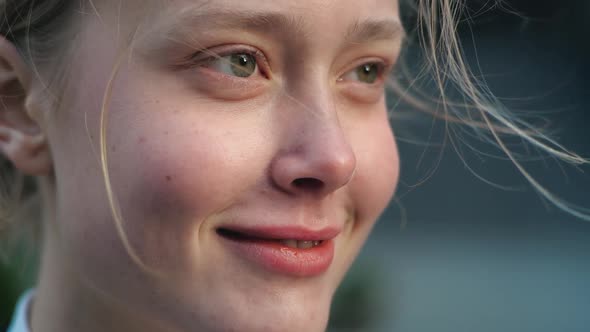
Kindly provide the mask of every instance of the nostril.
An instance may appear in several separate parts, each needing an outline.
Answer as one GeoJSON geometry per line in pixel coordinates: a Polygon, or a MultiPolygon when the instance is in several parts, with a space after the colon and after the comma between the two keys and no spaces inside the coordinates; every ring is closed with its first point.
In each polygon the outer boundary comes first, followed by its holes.
{"type": "Polygon", "coordinates": [[[315,191],[322,189],[324,185],[322,181],[315,178],[299,178],[294,180],[293,180],[292,184],[297,188],[302,190],[306,190],[315,191]]]}

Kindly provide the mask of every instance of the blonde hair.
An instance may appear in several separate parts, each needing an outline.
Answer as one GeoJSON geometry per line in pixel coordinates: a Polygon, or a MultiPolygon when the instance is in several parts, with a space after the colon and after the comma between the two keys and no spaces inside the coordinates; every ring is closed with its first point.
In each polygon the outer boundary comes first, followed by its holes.
{"type": "MultiPolygon", "coordinates": [[[[412,87],[419,78],[410,79],[405,87],[401,86],[399,81],[390,82],[392,89],[401,95],[404,100],[424,111],[449,123],[460,123],[473,129],[478,137],[496,144],[512,162],[519,171],[538,193],[560,209],[583,220],[590,221],[590,209],[574,205],[562,199],[550,191],[529,173],[515,154],[508,148],[504,136],[515,136],[549,156],[573,165],[581,165],[590,163],[589,159],[580,156],[561,145],[541,129],[511,113],[490,91],[484,81],[477,79],[466,62],[457,34],[457,27],[466,5],[464,0],[417,0],[415,11],[417,18],[415,34],[423,52],[424,62],[419,72],[423,74],[428,73],[434,78],[438,98],[432,97],[432,92],[426,93],[412,87]],[[451,100],[446,93],[450,88],[461,92],[460,100],[451,100]]],[[[498,0],[493,2],[501,7],[503,0],[498,0]]],[[[403,64],[400,69],[409,75],[403,64]]]]}
{"type": "MultiPolygon", "coordinates": [[[[407,35],[414,36],[423,50],[424,62],[420,73],[430,73],[434,78],[438,93],[435,99],[430,91],[426,93],[414,88],[415,79],[406,80],[406,85],[392,79],[390,88],[404,99],[422,110],[451,123],[461,123],[497,144],[536,190],[560,208],[584,220],[590,220],[590,213],[585,209],[572,206],[550,192],[531,176],[504,142],[504,135],[520,137],[529,144],[562,161],[573,164],[585,164],[589,161],[569,151],[539,129],[514,116],[498,101],[482,82],[477,80],[464,60],[463,52],[456,33],[458,21],[464,7],[464,0],[415,0],[407,9],[413,8],[417,19],[416,28],[407,35]],[[460,100],[451,100],[446,92],[450,85],[462,92],[460,100]]],[[[35,69],[39,63],[49,63],[58,48],[69,38],[63,38],[63,33],[72,21],[75,3],[84,4],[87,0],[0,0],[0,33],[13,43],[35,69]]],[[[28,182],[7,161],[0,158],[0,235],[17,224],[13,217],[25,200],[30,200],[35,190],[22,190],[28,182]]],[[[145,268],[128,243],[122,225],[122,221],[108,175],[106,141],[106,110],[110,93],[107,88],[102,111],[100,127],[100,156],[106,189],[118,232],[125,246],[135,262],[145,268]]],[[[51,85],[54,91],[60,86],[58,81],[51,85]]],[[[401,71],[406,67],[400,66],[401,71]]]]}

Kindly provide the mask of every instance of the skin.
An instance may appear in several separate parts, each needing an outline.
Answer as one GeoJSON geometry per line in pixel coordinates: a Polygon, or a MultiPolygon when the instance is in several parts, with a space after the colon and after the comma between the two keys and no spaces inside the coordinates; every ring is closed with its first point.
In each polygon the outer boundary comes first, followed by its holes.
{"type": "MultiPolygon", "coordinates": [[[[79,46],[72,52],[62,109],[56,110],[30,99],[22,113],[37,129],[27,131],[9,121],[0,122],[5,134],[3,153],[14,161],[20,157],[20,170],[39,176],[44,200],[44,243],[41,272],[31,316],[32,331],[323,331],[326,327],[332,295],[393,194],[398,179],[399,163],[395,142],[388,120],[382,79],[370,84],[359,81],[353,72],[360,64],[376,62],[393,65],[399,52],[401,33],[377,40],[350,41],[344,38],[355,22],[367,20],[399,22],[396,2],[390,0],[352,1],[235,0],[209,1],[204,5],[193,1],[141,2],[141,7],[129,1],[121,8],[106,4],[80,20],[79,46]],[[343,230],[336,239],[336,253],[329,270],[316,277],[299,277],[270,272],[235,255],[224,246],[215,230],[230,221],[247,225],[300,225],[315,229],[330,225],[343,230]],[[197,4],[204,10],[233,9],[237,12],[276,13],[293,17],[298,31],[288,24],[272,29],[221,28],[201,19],[198,24],[199,35],[173,32],[174,40],[162,37],[164,32],[179,29],[170,25],[170,17],[197,4]],[[269,63],[247,79],[226,74],[220,62],[201,62],[185,67],[181,62],[201,47],[215,53],[254,49],[262,52],[269,63]],[[133,261],[118,233],[107,198],[98,155],[101,107],[105,90],[120,58],[120,64],[112,82],[106,135],[110,178],[132,252],[148,270],[133,261]],[[22,132],[44,153],[31,153],[32,145],[9,140],[22,132]],[[133,32],[136,38],[130,50],[127,37],[133,32]]],[[[31,97],[41,84],[22,66],[15,60],[12,67],[21,79],[23,90],[31,97]]]]}

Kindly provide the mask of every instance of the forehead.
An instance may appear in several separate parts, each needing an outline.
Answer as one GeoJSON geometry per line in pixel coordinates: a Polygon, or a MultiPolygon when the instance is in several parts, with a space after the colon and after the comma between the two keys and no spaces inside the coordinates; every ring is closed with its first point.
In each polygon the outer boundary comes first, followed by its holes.
{"type": "Polygon", "coordinates": [[[398,10],[398,0],[252,0],[104,0],[98,3],[98,11],[103,17],[103,21],[111,20],[120,30],[127,26],[132,26],[136,23],[152,29],[167,24],[182,24],[184,19],[198,18],[202,19],[207,18],[207,14],[225,12],[256,14],[280,14],[296,21],[306,30],[318,32],[318,28],[323,33],[336,32],[342,27],[357,21],[370,19],[374,20],[397,19],[399,15],[398,10]]]}
{"type": "Polygon", "coordinates": [[[132,11],[148,7],[156,8],[161,11],[164,8],[175,8],[180,9],[188,7],[192,7],[205,9],[216,8],[222,8],[238,10],[257,10],[255,9],[278,11],[307,12],[322,13],[326,11],[334,13],[334,11],[341,12],[345,11],[358,12],[368,12],[378,9],[382,11],[386,9],[393,10],[397,10],[398,6],[398,0],[365,0],[361,1],[355,0],[103,0],[107,7],[114,8],[125,8],[132,11]]]}
{"type": "Polygon", "coordinates": [[[329,15],[333,19],[337,19],[341,15],[351,15],[355,14],[364,16],[367,15],[377,16],[384,15],[390,15],[397,11],[397,0],[364,0],[362,1],[354,0],[253,0],[154,0],[161,6],[180,9],[193,7],[194,9],[200,8],[203,10],[223,8],[229,10],[262,11],[290,13],[294,15],[310,15],[313,17],[329,15]]]}

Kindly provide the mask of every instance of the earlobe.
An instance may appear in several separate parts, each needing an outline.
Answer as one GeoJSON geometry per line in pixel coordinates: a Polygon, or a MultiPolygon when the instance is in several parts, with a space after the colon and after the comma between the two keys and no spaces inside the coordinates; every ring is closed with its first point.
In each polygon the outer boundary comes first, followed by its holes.
{"type": "Polygon", "coordinates": [[[0,35],[0,153],[13,163],[15,167],[25,174],[41,176],[50,174],[52,170],[51,156],[45,135],[39,123],[32,116],[33,112],[31,103],[26,103],[32,93],[31,81],[32,73],[14,46],[0,35]]]}
{"type": "Polygon", "coordinates": [[[43,134],[32,135],[4,126],[0,126],[0,153],[7,157],[17,169],[25,174],[38,176],[49,175],[52,170],[51,156],[49,150],[46,140],[43,134]]]}

